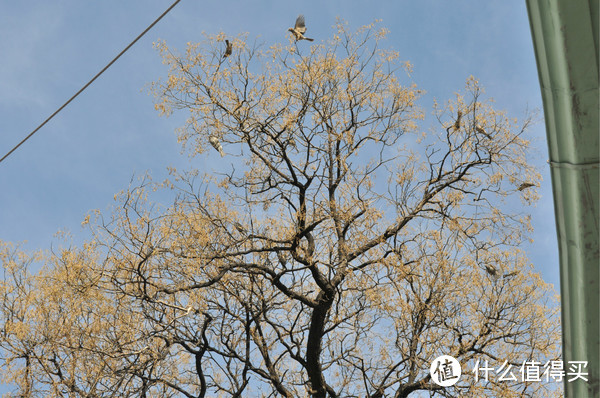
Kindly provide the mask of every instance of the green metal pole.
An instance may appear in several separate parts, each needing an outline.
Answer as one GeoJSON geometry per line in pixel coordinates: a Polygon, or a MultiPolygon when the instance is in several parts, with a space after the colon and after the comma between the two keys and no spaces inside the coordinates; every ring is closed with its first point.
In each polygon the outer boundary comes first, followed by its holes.
{"type": "Polygon", "coordinates": [[[600,308],[599,275],[600,266],[599,249],[599,140],[598,39],[598,0],[526,0],[537,63],[545,114],[559,249],[563,340],[563,363],[568,374],[571,361],[587,361],[587,383],[581,379],[570,382],[565,378],[565,397],[600,397],[600,308]]]}

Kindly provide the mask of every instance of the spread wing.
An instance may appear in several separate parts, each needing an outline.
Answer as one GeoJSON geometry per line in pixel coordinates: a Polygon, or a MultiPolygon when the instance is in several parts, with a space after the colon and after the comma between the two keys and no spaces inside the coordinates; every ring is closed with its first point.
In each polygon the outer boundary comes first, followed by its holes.
{"type": "Polygon", "coordinates": [[[305,23],[305,19],[303,15],[299,15],[295,23],[295,27],[294,29],[300,33],[305,33],[306,31],[305,23]]]}

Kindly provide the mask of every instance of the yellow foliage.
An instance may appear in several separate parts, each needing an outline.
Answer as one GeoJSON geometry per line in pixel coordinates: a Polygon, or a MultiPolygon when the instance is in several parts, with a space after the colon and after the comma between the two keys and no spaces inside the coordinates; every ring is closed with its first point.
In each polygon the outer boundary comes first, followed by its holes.
{"type": "MultiPolygon", "coordinates": [[[[223,59],[225,33],[206,35],[201,43],[188,43],[181,55],[159,40],[155,45],[168,69],[168,79],[152,84],[158,113],[188,112],[186,124],[177,130],[178,140],[190,155],[219,156],[209,147],[219,140],[232,167],[207,171],[169,169],[169,178],[157,184],[145,175],[115,196],[112,213],[95,212],[82,222],[93,236],[79,248],[67,243],[49,253],[26,254],[8,244],[0,244],[0,259],[6,275],[0,286],[2,329],[0,348],[4,378],[18,382],[22,395],[32,387],[56,396],[148,396],[197,395],[206,387],[206,396],[326,396],[378,396],[391,396],[406,387],[432,391],[428,364],[440,354],[454,355],[466,366],[485,359],[519,361],[557,359],[559,328],[552,288],[540,279],[520,248],[531,230],[530,218],[508,205],[511,200],[536,201],[535,189],[517,190],[518,182],[539,180],[539,173],[527,163],[526,121],[522,126],[494,107],[474,77],[468,77],[465,89],[446,103],[434,103],[434,115],[440,123],[426,135],[418,125],[425,115],[416,105],[422,92],[410,80],[411,67],[396,51],[385,49],[386,29],[374,23],[352,31],[340,20],[330,41],[305,47],[276,44],[262,50],[243,35],[231,38],[233,54],[223,59]]],[[[456,389],[456,395],[501,397],[522,393],[540,397],[553,393],[542,384],[484,384],[467,375],[456,389]]]]}

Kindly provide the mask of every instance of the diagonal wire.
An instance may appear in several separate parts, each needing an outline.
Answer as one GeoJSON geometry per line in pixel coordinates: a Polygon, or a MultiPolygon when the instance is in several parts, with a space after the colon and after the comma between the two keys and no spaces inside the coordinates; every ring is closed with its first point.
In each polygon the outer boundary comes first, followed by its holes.
{"type": "Polygon", "coordinates": [[[127,51],[174,7],[182,0],[177,0],[166,10],[151,24],[140,34],[99,72],[87,83],[67,101],[27,136],[0,159],[0,163],[3,161],[31,137],[63,109],[82,92],[89,86],[113,64],[118,59],[127,51]]]}

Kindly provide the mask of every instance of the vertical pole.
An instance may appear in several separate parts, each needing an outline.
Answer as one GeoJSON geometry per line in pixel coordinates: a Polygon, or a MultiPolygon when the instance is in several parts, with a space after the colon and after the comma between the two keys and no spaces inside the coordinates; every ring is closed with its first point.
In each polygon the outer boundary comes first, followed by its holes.
{"type": "Polygon", "coordinates": [[[543,100],[548,143],[559,249],[563,340],[563,362],[567,373],[564,384],[566,397],[600,397],[600,304],[599,281],[600,260],[599,255],[599,146],[598,33],[598,0],[527,0],[527,5],[543,100]],[[568,382],[571,361],[587,361],[587,382],[581,379],[568,382]]]}

